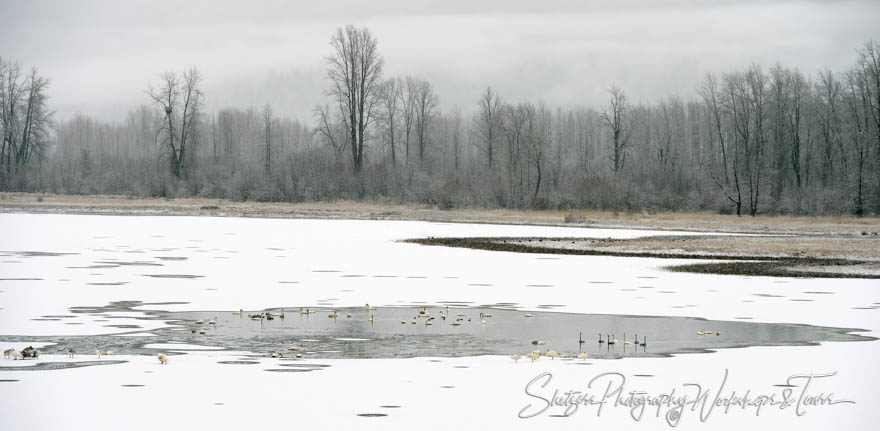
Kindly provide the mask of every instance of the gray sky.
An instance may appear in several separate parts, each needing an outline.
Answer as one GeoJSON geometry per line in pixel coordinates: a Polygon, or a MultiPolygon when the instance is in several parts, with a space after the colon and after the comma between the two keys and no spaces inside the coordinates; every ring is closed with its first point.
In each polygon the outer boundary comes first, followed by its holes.
{"type": "Polygon", "coordinates": [[[704,73],[740,70],[755,62],[767,67],[778,61],[811,74],[822,68],[843,71],[853,63],[856,49],[869,38],[880,39],[880,1],[828,1],[564,0],[416,1],[412,0],[206,1],[168,2],[161,0],[0,1],[0,56],[38,68],[52,79],[51,103],[61,120],[78,112],[117,121],[134,105],[148,102],[143,90],[162,72],[197,66],[205,76],[204,87],[210,109],[230,105],[243,107],[271,103],[278,113],[311,122],[311,107],[325,101],[324,58],[329,52],[328,40],[335,28],[351,23],[371,28],[386,62],[386,75],[414,74],[434,83],[444,109],[457,105],[465,112],[472,111],[481,90],[492,84],[506,101],[535,100],[554,106],[603,105],[610,84],[621,86],[633,101],[653,101],[672,93],[690,98],[704,73]]]}

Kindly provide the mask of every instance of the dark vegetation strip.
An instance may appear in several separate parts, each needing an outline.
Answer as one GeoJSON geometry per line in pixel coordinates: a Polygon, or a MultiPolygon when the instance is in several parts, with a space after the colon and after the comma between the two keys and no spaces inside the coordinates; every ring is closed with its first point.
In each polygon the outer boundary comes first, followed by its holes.
{"type": "MultiPolygon", "coordinates": [[[[880,279],[880,275],[794,270],[789,267],[798,266],[831,267],[863,264],[868,262],[857,260],[809,257],[780,257],[749,255],[727,255],[719,254],[705,255],[686,253],[643,251],[631,251],[561,248],[527,244],[522,244],[521,241],[563,241],[567,238],[495,238],[491,237],[473,238],[430,238],[407,239],[405,242],[435,246],[443,246],[484,250],[523,253],[627,257],[706,260],[718,260],[727,262],[704,263],[670,266],[665,268],[671,271],[728,275],[746,275],[807,278],[853,278],[880,279]]],[[[622,243],[628,240],[614,240],[622,243]]]]}
{"type": "Polygon", "coordinates": [[[826,260],[811,258],[807,262],[794,258],[790,261],[780,260],[772,261],[726,262],[692,264],[668,266],[664,268],[674,272],[682,272],[729,275],[764,276],[806,278],[845,278],[880,279],[880,275],[819,271],[806,271],[793,269],[789,266],[798,265],[806,265],[820,267],[854,265],[862,262],[853,261],[837,262],[833,259],[826,260]]]}

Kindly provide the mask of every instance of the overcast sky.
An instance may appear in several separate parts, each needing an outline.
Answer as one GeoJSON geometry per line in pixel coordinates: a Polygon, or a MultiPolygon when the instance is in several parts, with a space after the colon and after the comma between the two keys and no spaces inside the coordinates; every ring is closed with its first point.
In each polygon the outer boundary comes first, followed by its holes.
{"type": "Polygon", "coordinates": [[[311,107],[325,102],[324,57],[329,54],[329,38],[334,29],[349,23],[368,27],[377,38],[386,63],[386,75],[417,75],[434,83],[444,110],[457,106],[467,113],[473,110],[481,90],[492,84],[506,101],[535,100],[554,106],[603,105],[609,85],[618,84],[632,100],[649,102],[671,94],[690,97],[705,72],[718,73],[742,69],[755,61],[767,68],[777,61],[812,74],[825,67],[839,72],[854,63],[856,49],[869,38],[880,39],[880,1],[845,1],[545,0],[435,1],[397,0],[345,1],[333,0],[293,1],[183,1],[141,0],[0,1],[0,56],[38,69],[51,78],[51,104],[62,121],[77,113],[118,121],[135,105],[148,102],[143,90],[162,72],[196,66],[202,71],[209,108],[272,104],[277,112],[311,122],[311,107]]]}

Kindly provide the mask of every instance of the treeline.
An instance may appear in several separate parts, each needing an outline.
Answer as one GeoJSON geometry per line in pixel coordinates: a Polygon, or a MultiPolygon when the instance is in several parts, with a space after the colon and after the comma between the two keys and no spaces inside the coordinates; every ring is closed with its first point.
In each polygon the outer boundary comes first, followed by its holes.
{"type": "Polygon", "coordinates": [[[385,77],[377,43],[367,29],[348,26],[332,36],[328,70],[328,104],[316,107],[309,124],[276,116],[270,106],[205,111],[198,70],[165,74],[146,91],[145,104],[132,110],[123,122],[109,123],[82,116],[52,124],[45,104],[48,81],[34,72],[23,76],[19,65],[0,61],[3,146],[0,185],[5,190],[69,193],[180,197],[190,196],[269,201],[301,201],[343,199],[428,203],[441,207],[591,208],[627,211],[707,210],[733,214],[880,214],[880,43],[871,40],[859,48],[852,68],[839,74],[825,69],[812,76],[778,64],[766,69],[756,65],[696,82],[697,98],[671,96],[652,104],[633,104],[622,89],[611,87],[605,107],[552,108],[532,101],[508,102],[490,87],[477,97],[469,115],[456,108],[440,112],[440,97],[429,82],[417,77],[385,77]]]}

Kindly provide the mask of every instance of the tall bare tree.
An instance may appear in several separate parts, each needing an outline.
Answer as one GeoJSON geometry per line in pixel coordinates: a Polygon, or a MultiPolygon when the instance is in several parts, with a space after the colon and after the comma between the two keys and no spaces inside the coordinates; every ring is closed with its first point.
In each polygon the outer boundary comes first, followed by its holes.
{"type": "Polygon", "coordinates": [[[435,110],[439,103],[439,99],[430,83],[424,80],[419,80],[414,98],[415,98],[415,123],[417,135],[417,141],[419,152],[419,160],[421,164],[424,161],[425,151],[428,141],[430,128],[435,115],[435,110]]]}
{"type": "Polygon", "coordinates": [[[613,163],[612,167],[614,172],[617,173],[622,169],[625,162],[626,149],[629,139],[629,121],[625,93],[619,87],[613,86],[609,89],[610,99],[610,105],[603,111],[602,116],[603,121],[610,131],[612,138],[612,155],[610,159],[613,163]]]}
{"type": "Polygon", "coordinates": [[[48,110],[47,104],[48,96],[46,92],[50,82],[48,78],[39,75],[36,69],[32,69],[27,75],[22,75],[22,67],[20,63],[6,63],[0,57],[0,132],[2,132],[2,147],[0,147],[0,164],[4,169],[0,170],[0,183],[9,184],[19,172],[19,170],[28,166],[34,156],[42,159],[50,130],[52,112],[48,110]]]}
{"type": "Polygon", "coordinates": [[[551,120],[552,114],[543,104],[537,107],[531,104],[526,104],[524,107],[526,153],[536,172],[535,188],[532,198],[532,205],[536,205],[538,201],[538,196],[542,182],[544,165],[546,156],[550,149],[551,131],[551,120]]]}
{"type": "Polygon", "coordinates": [[[365,135],[373,119],[373,110],[378,103],[381,77],[384,62],[378,51],[376,40],[367,28],[357,28],[351,24],[343,28],[339,28],[331,38],[330,44],[333,49],[332,55],[326,58],[328,66],[327,76],[331,82],[331,86],[327,94],[335,98],[348,129],[348,139],[351,152],[354,172],[359,173],[363,167],[365,135]]]}
{"type": "Polygon", "coordinates": [[[713,74],[707,74],[702,85],[699,92],[709,111],[712,124],[712,128],[717,135],[722,158],[722,168],[725,185],[729,184],[727,150],[722,129],[722,114],[720,97],[717,80],[713,74]]]}
{"type": "Polygon", "coordinates": [[[272,146],[273,128],[275,120],[273,116],[273,112],[270,105],[266,104],[262,112],[263,128],[262,132],[264,143],[264,166],[265,174],[268,175],[271,170],[271,160],[272,146]]]}
{"type": "Polygon", "coordinates": [[[408,76],[404,80],[404,84],[401,88],[402,96],[402,104],[401,102],[403,126],[406,164],[410,166],[410,142],[413,130],[415,126],[416,110],[416,97],[418,90],[418,79],[408,76]]]}
{"type": "Polygon", "coordinates": [[[379,116],[381,120],[388,139],[392,164],[394,168],[397,163],[397,155],[396,150],[397,144],[396,139],[398,132],[401,100],[403,96],[402,91],[403,81],[399,78],[392,78],[385,81],[382,86],[381,97],[381,107],[379,116]]]}
{"type": "Polygon", "coordinates": [[[461,150],[463,137],[466,133],[463,129],[462,115],[458,107],[454,107],[449,115],[448,128],[451,128],[450,133],[449,140],[451,140],[452,150],[452,156],[453,166],[456,171],[460,170],[461,162],[461,150]]]}
{"type": "Polygon", "coordinates": [[[495,142],[498,138],[501,121],[501,115],[502,103],[498,95],[491,87],[487,87],[486,91],[482,94],[478,103],[479,109],[476,121],[477,125],[476,130],[479,137],[483,144],[478,148],[486,154],[487,160],[487,167],[493,168],[495,156],[495,142]]]}
{"type": "Polygon", "coordinates": [[[150,97],[162,110],[165,116],[165,124],[160,132],[164,132],[163,142],[167,144],[169,163],[171,173],[178,178],[186,177],[187,157],[187,148],[188,140],[193,137],[199,118],[203,95],[199,87],[202,79],[200,72],[196,68],[192,68],[179,75],[174,72],[166,72],[161,75],[159,86],[150,86],[147,92],[150,97]]]}

